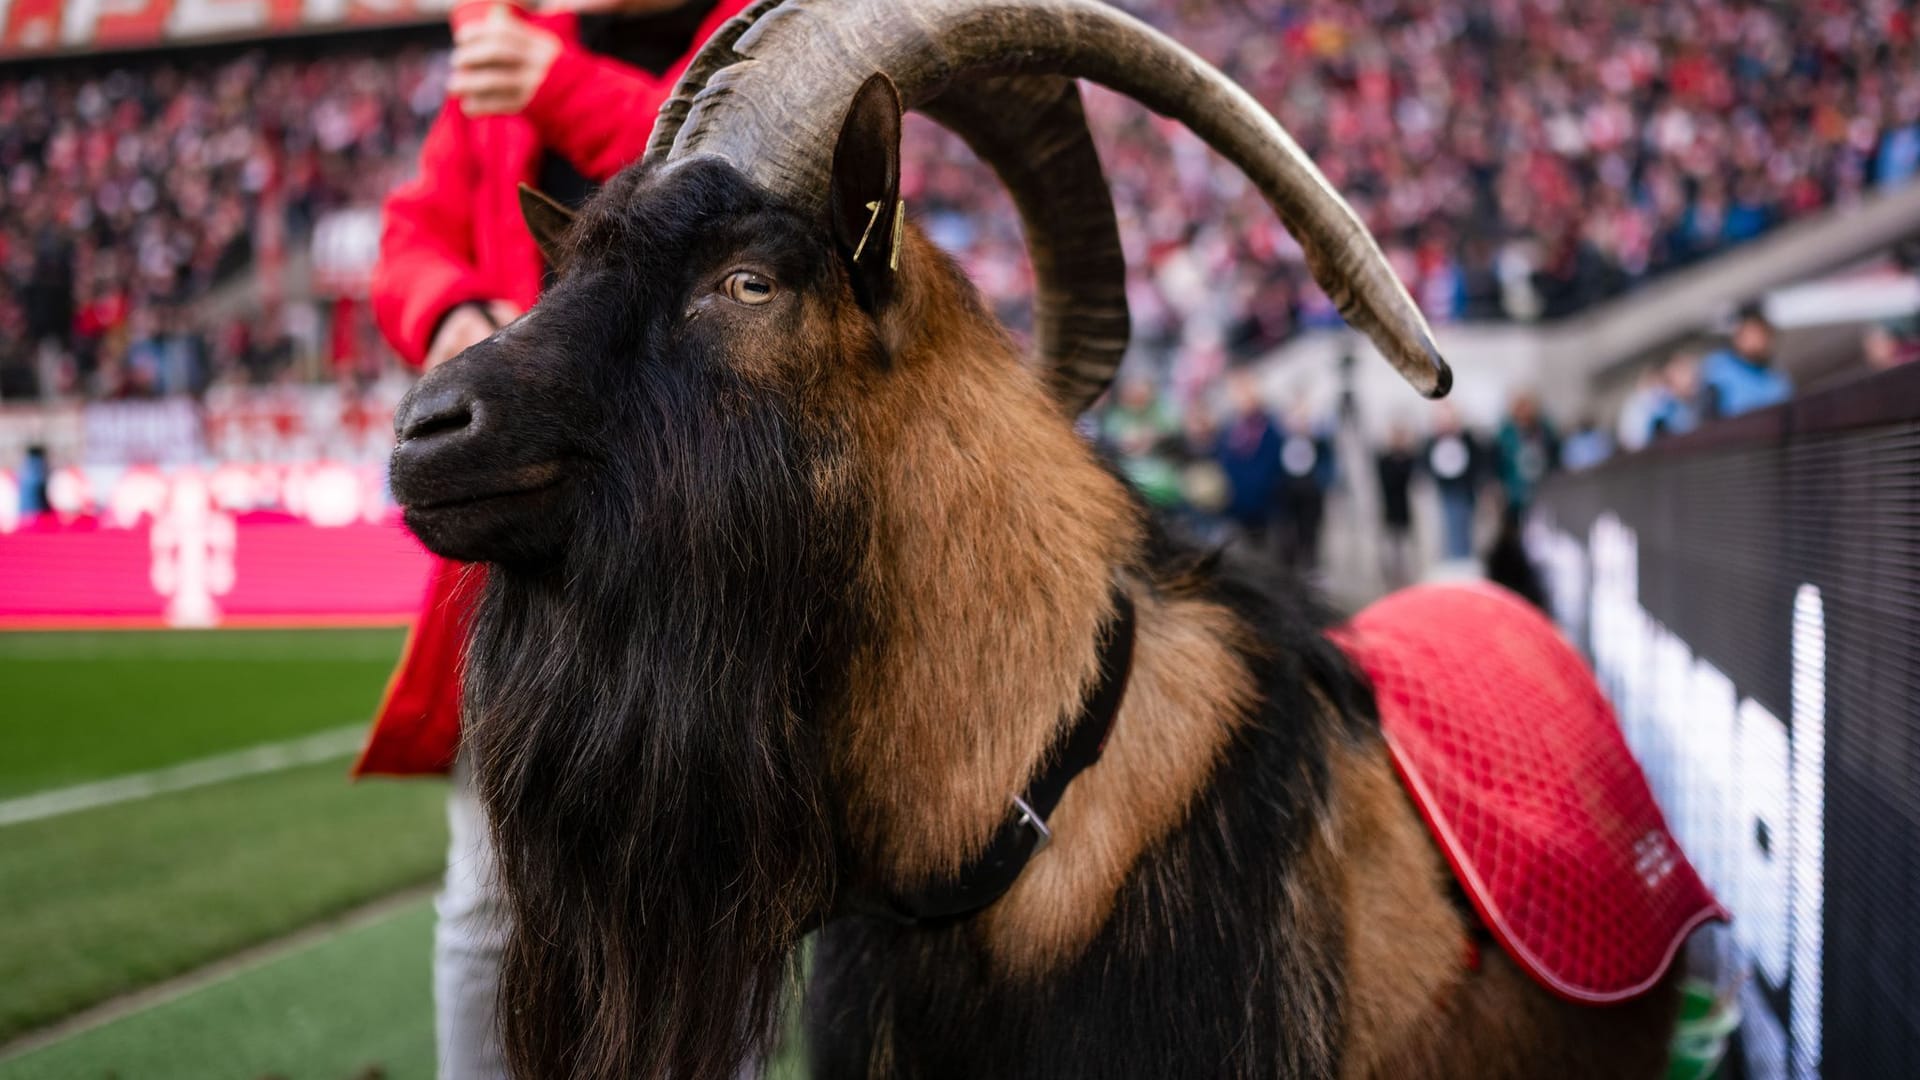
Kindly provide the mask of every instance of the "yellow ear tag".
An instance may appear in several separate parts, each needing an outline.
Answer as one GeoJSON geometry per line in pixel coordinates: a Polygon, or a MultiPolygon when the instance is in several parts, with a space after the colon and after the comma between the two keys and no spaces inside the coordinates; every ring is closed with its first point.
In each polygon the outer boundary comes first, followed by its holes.
{"type": "Polygon", "coordinates": [[[866,208],[870,210],[870,218],[857,245],[851,260],[857,265],[861,260],[864,248],[877,221],[882,205],[880,201],[871,201],[865,204],[866,208]]]}
{"type": "Polygon", "coordinates": [[[903,235],[903,228],[905,212],[904,207],[904,200],[900,200],[897,205],[895,218],[892,223],[892,249],[890,255],[890,271],[897,271],[903,235]]]}

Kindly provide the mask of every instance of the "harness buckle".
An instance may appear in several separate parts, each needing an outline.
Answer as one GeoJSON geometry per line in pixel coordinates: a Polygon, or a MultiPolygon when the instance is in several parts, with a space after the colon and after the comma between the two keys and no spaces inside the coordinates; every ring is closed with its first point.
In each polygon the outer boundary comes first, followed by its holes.
{"type": "Polygon", "coordinates": [[[1036,856],[1050,844],[1052,837],[1051,831],[1043,818],[1020,796],[1014,796],[1013,801],[1014,805],[1021,813],[1019,824],[1031,827],[1037,835],[1038,840],[1028,857],[1036,856]]]}

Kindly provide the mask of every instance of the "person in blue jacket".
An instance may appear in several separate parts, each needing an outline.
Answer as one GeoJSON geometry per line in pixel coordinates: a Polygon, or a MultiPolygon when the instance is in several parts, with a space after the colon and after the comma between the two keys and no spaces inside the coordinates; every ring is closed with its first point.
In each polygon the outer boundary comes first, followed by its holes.
{"type": "Polygon", "coordinates": [[[19,478],[20,500],[19,510],[23,516],[45,512],[50,509],[48,494],[50,471],[45,447],[36,444],[26,447],[19,478]]]}
{"type": "Polygon", "coordinates": [[[1252,376],[1240,374],[1227,386],[1234,412],[1219,431],[1213,455],[1227,481],[1228,495],[1224,513],[1241,531],[1249,547],[1263,555],[1271,554],[1273,517],[1281,454],[1281,435],[1265,407],[1252,376]]]}
{"type": "Polygon", "coordinates": [[[1731,417],[1784,402],[1793,395],[1792,381],[1773,364],[1775,329],[1756,306],[1742,310],[1728,345],[1712,353],[1702,364],[1700,414],[1707,418],[1731,417]]]}

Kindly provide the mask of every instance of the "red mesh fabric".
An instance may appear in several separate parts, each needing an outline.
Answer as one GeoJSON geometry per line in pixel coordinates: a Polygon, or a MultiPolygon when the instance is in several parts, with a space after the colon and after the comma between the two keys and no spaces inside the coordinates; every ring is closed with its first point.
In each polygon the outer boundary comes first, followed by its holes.
{"type": "Polygon", "coordinates": [[[1688,933],[1707,920],[1728,917],[1673,840],[1611,709],[1580,656],[1542,615],[1504,590],[1482,584],[1420,587],[1399,592],[1366,609],[1335,637],[1372,679],[1394,765],[1440,847],[1488,928],[1508,954],[1544,986],[1568,999],[1590,1003],[1620,1002],[1648,990],[1664,974],[1688,933]]]}

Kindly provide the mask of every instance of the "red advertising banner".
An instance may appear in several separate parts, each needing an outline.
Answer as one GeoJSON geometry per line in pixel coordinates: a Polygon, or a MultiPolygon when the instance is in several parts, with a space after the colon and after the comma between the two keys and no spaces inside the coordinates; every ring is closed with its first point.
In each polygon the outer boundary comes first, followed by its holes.
{"type": "Polygon", "coordinates": [[[191,521],[162,519],[131,529],[111,528],[94,519],[64,522],[52,514],[40,515],[0,538],[0,630],[128,627],[297,626],[404,624],[415,615],[424,594],[429,566],[428,554],[396,523],[354,523],[328,529],[277,511],[228,515],[211,512],[191,521]]]}
{"type": "Polygon", "coordinates": [[[401,527],[398,510],[386,499],[379,469],[320,462],[291,467],[226,465],[207,473],[198,469],[55,470],[44,487],[50,509],[24,514],[28,483],[0,470],[0,630],[111,627],[311,626],[399,624],[409,621],[423,600],[430,563],[428,553],[401,527]]]}
{"type": "Polygon", "coordinates": [[[445,18],[451,0],[0,0],[0,59],[68,52],[152,47],[209,40],[284,35],[386,25],[431,22],[445,18]]]}

